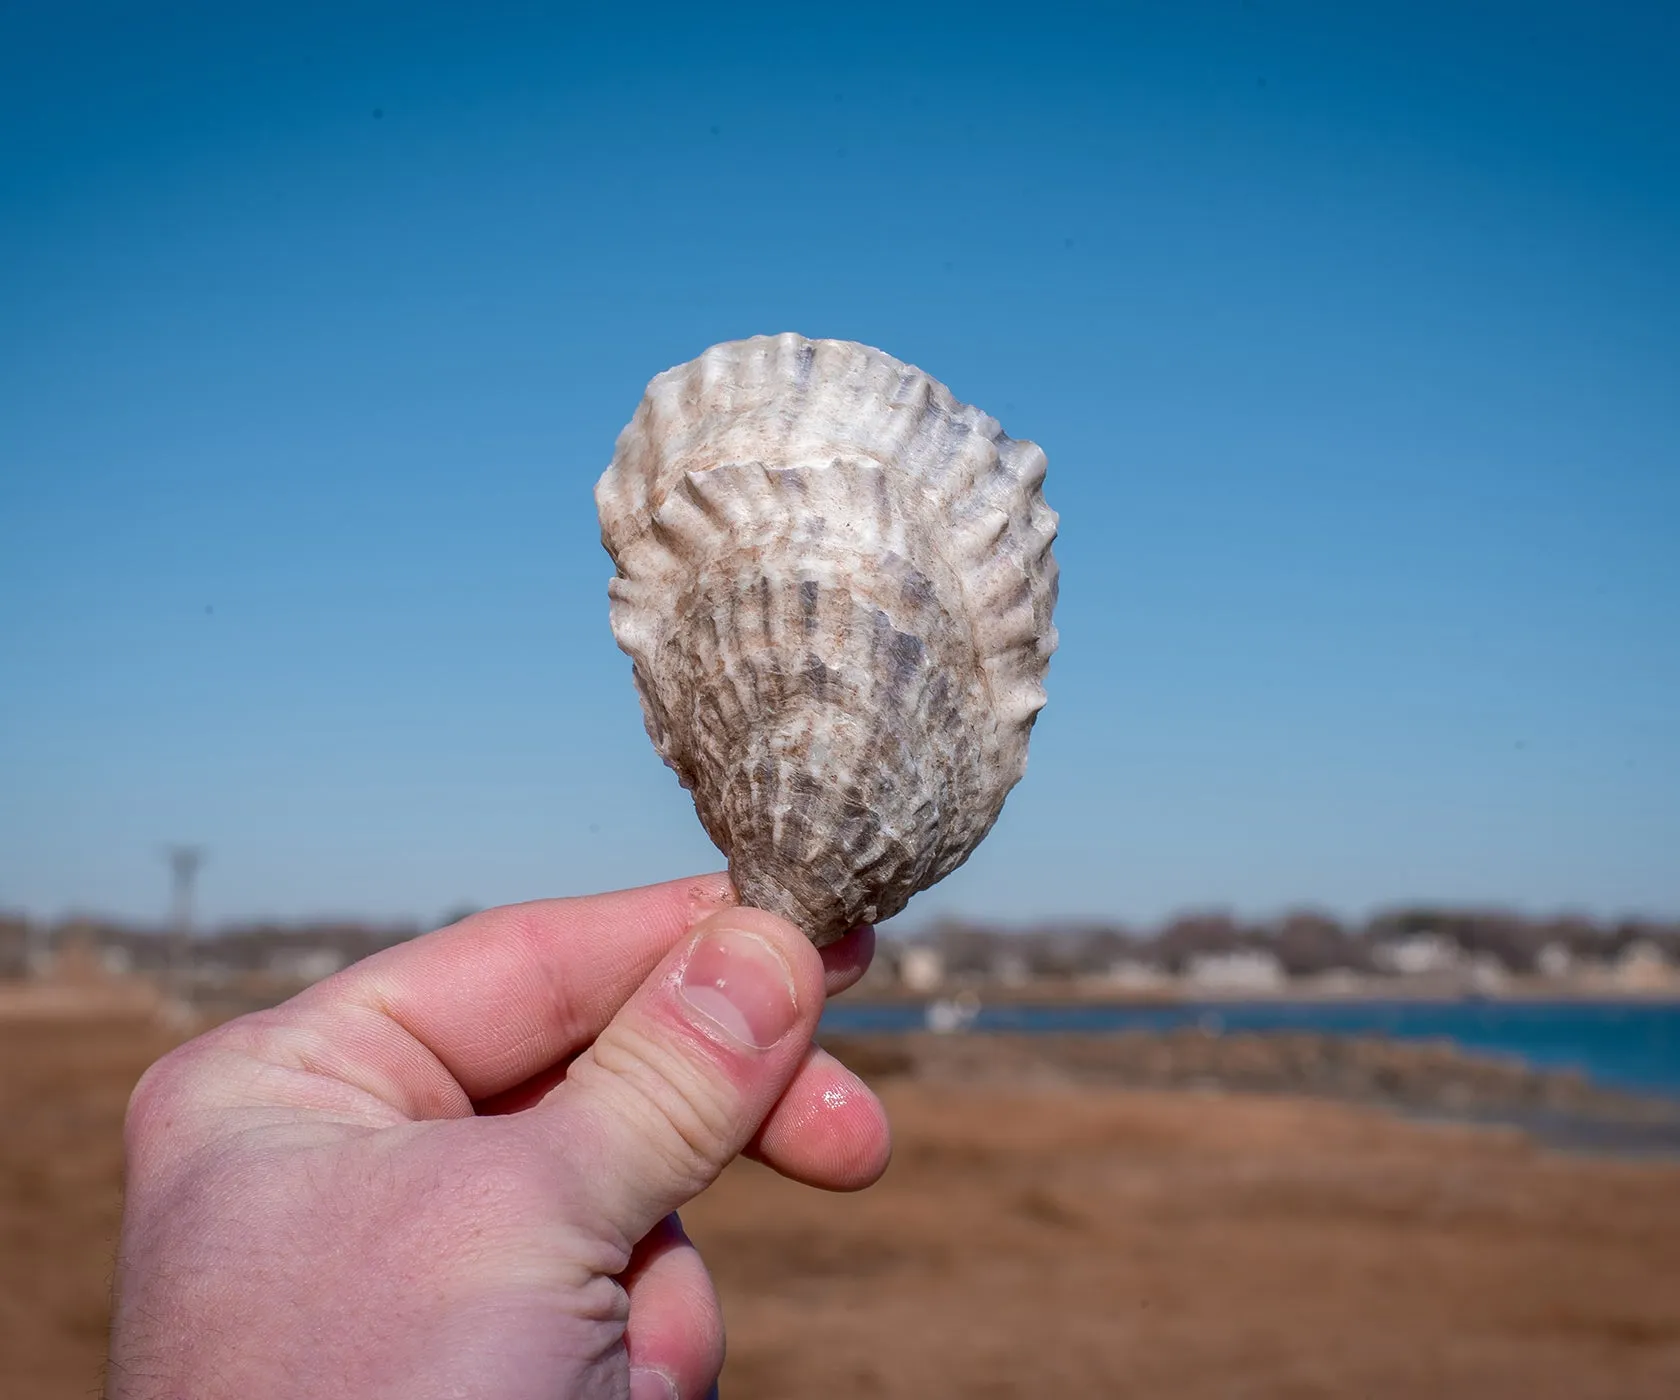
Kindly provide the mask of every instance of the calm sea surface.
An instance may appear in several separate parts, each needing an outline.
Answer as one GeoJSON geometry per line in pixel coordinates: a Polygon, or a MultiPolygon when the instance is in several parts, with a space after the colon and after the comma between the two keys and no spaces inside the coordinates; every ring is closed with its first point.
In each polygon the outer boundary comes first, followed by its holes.
{"type": "MultiPolygon", "coordinates": [[[[1351,1002],[1180,1003],[1168,1006],[1038,1006],[984,1005],[972,1030],[1027,1033],[1161,1031],[1190,1026],[1231,1033],[1297,1030],[1333,1034],[1450,1041],[1467,1051],[1518,1057],[1539,1068],[1576,1068],[1601,1085],[1680,1098],[1680,1004],[1584,1002],[1513,1002],[1479,1001],[1439,1003],[1367,1001],[1351,1002]]],[[[917,1004],[848,1004],[841,999],[825,1011],[823,1028],[838,1033],[901,1032],[924,1027],[925,1009],[917,1004]]]]}

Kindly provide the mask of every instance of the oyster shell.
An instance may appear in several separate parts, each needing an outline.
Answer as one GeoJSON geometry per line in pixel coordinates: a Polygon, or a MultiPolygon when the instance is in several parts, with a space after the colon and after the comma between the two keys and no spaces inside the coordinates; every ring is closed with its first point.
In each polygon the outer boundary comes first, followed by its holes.
{"type": "Polygon", "coordinates": [[[1043,682],[1057,639],[1052,620],[1058,573],[1050,550],[1058,519],[1042,498],[1045,455],[917,369],[862,344],[781,334],[718,345],[652,380],[595,491],[605,546],[618,568],[609,590],[615,640],[632,659],[650,738],[692,796],[705,829],[724,853],[741,899],[794,921],[820,947],[861,923],[887,918],[963,862],[987,833],[1025,767],[1029,733],[1045,698],[1043,682]]]}

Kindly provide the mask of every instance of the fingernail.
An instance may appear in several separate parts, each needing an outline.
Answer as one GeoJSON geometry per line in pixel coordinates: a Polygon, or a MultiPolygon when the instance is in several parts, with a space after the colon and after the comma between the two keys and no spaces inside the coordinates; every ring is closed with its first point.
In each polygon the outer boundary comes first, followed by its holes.
{"type": "Polygon", "coordinates": [[[629,1400],[678,1400],[678,1392],[674,1381],[662,1372],[647,1368],[633,1368],[630,1373],[629,1400]]]}
{"type": "Polygon", "coordinates": [[[792,1028],[797,1018],[794,987],[787,965],[767,942],[740,929],[718,928],[708,933],[693,949],[682,977],[681,995],[694,1015],[745,1046],[763,1049],[777,1044],[792,1028]]]}

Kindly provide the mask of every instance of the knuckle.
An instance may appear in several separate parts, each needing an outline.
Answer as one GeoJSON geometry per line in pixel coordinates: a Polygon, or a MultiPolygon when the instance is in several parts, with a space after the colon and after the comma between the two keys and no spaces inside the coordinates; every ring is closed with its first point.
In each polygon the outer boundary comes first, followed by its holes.
{"type": "Polygon", "coordinates": [[[555,934],[551,923],[542,916],[539,906],[515,906],[509,913],[506,937],[519,949],[519,959],[541,1002],[541,1013],[535,1023],[550,1026],[569,1026],[581,1020],[584,1009],[581,980],[559,975],[554,966],[555,934]]]}
{"type": "Polygon", "coordinates": [[[188,1084],[193,1075],[197,1052],[194,1043],[190,1042],[167,1053],[151,1064],[142,1074],[129,1095],[125,1115],[125,1130],[131,1140],[144,1137],[152,1130],[167,1127],[168,1121],[186,1097],[188,1084]]]}
{"type": "Polygon", "coordinates": [[[131,1147],[141,1147],[175,1132],[180,1121],[204,1104],[208,1088],[221,1077],[230,1050],[237,1051],[248,1034],[263,1020],[262,1012],[224,1024],[173,1048],[147,1067],[129,1094],[124,1117],[124,1138],[131,1147]]]}
{"type": "Polygon", "coordinates": [[[596,1042],[587,1058],[591,1071],[611,1080],[615,1108],[641,1121],[648,1147],[659,1153],[673,1178],[701,1189],[738,1150],[740,1133],[733,1093],[719,1075],[678,1048],[632,1026],[614,1024],[596,1042]]]}
{"type": "Polygon", "coordinates": [[[185,1063],[192,1054],[192,1042],[169,1050],[151,1062],[138,1079],[131,1094],[130,1103],[153,1101],[161,1095],[175,1090],[179,1083],[185,1063]]]}

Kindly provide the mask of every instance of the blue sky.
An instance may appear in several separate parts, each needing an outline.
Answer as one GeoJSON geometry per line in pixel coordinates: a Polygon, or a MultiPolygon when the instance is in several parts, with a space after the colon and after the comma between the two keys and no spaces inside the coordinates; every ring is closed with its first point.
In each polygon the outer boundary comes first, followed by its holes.
{"type": "Polygon", "coordinates": [[[1408,898],[1670,914],[1680,909],[1680,91],[1674,6],[1252,4],[904,12],[905,7],[707,12],[626,6],[581,22],[560,6],[9,6],[0,12],[0,907],[160,916],[167,897],[162,842],[204,841],[207,918],[340,912],[431,920],[450,907],[625,885],[717,865],[687,800],[645,739],[626,661],[611,643],[592,486],[650,376],[720,340],[786,329],[863,340],[920,365],[1049,453],[1048,496],[1063,516],[1061,636],[1029,772],[985,846],[906,915],[1156,917],[1185,906],[1366,908],[1408,898]]]}

